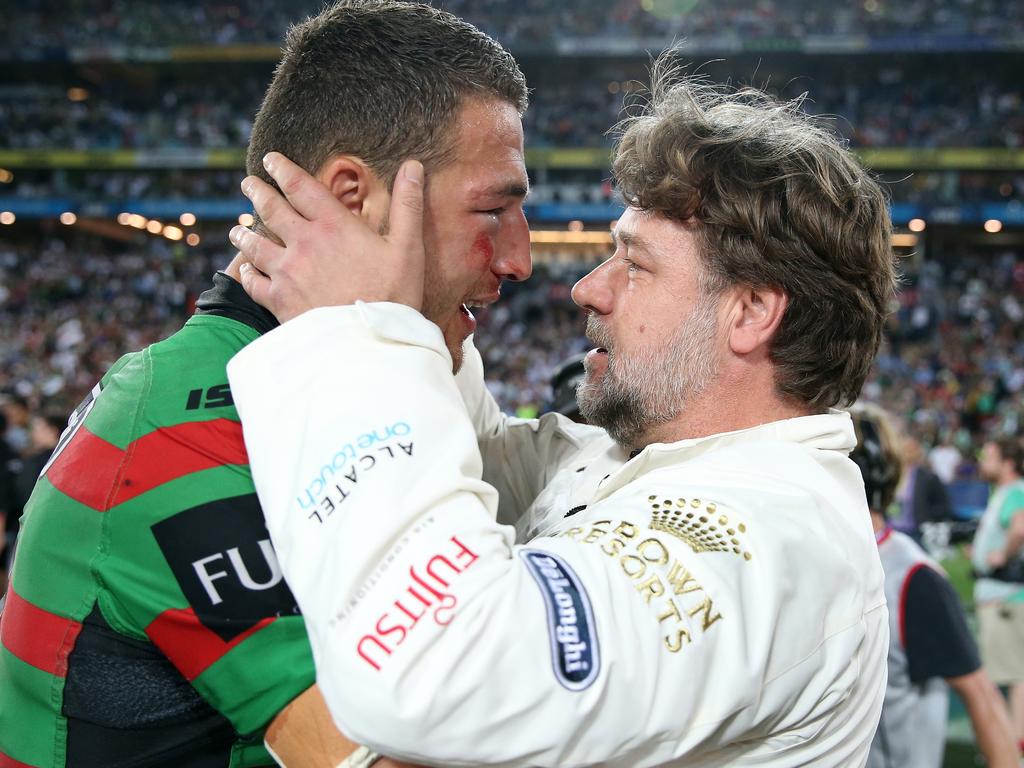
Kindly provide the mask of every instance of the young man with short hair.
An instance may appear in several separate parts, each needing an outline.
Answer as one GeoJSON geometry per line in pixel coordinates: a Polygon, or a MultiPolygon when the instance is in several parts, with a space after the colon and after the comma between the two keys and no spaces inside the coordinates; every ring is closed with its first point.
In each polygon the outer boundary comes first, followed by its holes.
{"type": "MultiPolygon", "coordinates": [[[[35,488],[25,519],[0,637],[0,764],[42,766],[244,766],[273,764],[262,743],[264,729],[281,708],[314,682],[313,661],[298,605],[284,581],[260,512],[225,365],[233,354],[276,325],[274,317],[250,300],[238,284],[240,259],[235,259],[199,300],[197,313],[171,338],[118,360],[78,411],[35,488]]],[[[293,154],[346,207],[386,233],[387,199],[401,157],[418,156],[432,175],[423,238],[432,254],[428,305],[456,356],[473,320],[465,305],[495,301],[502,279],[523,279],[530,271],[528,233],[521,206],[527,185],[520,118],[528,97],[522,73],[508,52],[473,26],[426,5],[385,0],[352,0],[337,4],[290,29],[282,57],[253,127],[249,166],[253,173],[271,148],[293,154]]],[[[318,365],[345,352],[328,342],[303,365],[318,365]]],[[[283,372],[267,370],[268,382],[283,372]]]]}

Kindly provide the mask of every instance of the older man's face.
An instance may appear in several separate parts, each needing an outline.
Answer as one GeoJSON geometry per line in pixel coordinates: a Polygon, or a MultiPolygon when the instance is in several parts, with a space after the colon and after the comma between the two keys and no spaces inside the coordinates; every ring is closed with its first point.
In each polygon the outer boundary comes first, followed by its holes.
{"type": "Polygon", "coordinates": [[[675,418],[692,398],[701,392],[717,374],[721,352],[717,299],[703,293],[700,282],[701,267],[694,236],[685,225],[631,208],[620,218],[615,232],[616,248],[613,256],[577,283],[573,290],[573,301],[590,312],[587,335],[597,346],[585,358],[587,377],[577,393],[582,414],[589,422],[605,427],[616,442],[627,448],[641,447],[636,442],[646,430],[675,418]]]}

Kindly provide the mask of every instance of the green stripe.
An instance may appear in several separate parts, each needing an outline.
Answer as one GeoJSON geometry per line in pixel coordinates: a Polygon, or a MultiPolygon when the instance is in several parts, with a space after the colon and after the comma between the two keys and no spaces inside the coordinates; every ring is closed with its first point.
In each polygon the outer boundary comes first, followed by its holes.
{"type": "Polygon", "coordinates": [[[262,730],[285,705],[314,683],[315,675],[311,652],[302,617],[282,617],[245,640],[212,665],[193,681],[196,688],[244,734],[262,730]]]}
{"type": "Polygon", "coordinates": [[[66,721],[58,714],[62,705],[64,679],[49,674],[21,661],[5,648],[0,647],[0,751],[21,762],[38,767],[63,766],[66,752],[66,721]]]}
{"type": "Polygon", "coordinates": [[[191,318],[182,330],[168,339],[151,347],[149,351],[153,386],[145,402],[145,424],[139,426],[137,437],[159,427],[224,418],[238,421],[237,412],[233,405],[218,405],[218,398],[206,399],[209,388],[228,386],[226,366],[231,357],[259,335],[256,331],[239,322],[217,316],[200,316],[191,318]],[[194,390],[201,390],[199,408],[188,409],[190,393],[194,390]]]}
{"type": "Polygon", "coordinates": [[[90,571],[90,562],[99,546],[103,515],[59,492],[44,476],[38,483],[26,507],[26,512],[22,520],[12,582],[18,594],[30,602],[50,612],[79,621],[90,611],[95,591],[90,571]]]}
{"type": "Polygon", "coordinates": [[[116,630],[141,638],[145,638],[144,629],[160,613],[170,608],[186,608],[188,603],[151,530],[153,524],[196,506],[218,499],[255,493],[248,465],[226,465],[190,474],[161,485],[108,511],[107,532],[103,550],[111,554],[97,562],[97,570],[108,594],[100,594],[100,605],[104,616],[116,630]]]}
{"type": "Polygon", "coordinates": [[[103,389],[86,419],[84,426],[91,432],[119,448],[123,449],[134,439],[140,400],[145,394],[147,383],[148,360],[144,351],[130,354],[119,360],[120,367],[103,377],[103,389]]]}

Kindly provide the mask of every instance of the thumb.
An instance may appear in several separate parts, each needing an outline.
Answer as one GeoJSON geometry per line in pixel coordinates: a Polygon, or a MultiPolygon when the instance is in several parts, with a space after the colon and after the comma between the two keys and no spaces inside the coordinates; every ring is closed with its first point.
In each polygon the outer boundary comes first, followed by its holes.
{"type": "Polygon", "coordinates": [[[391,235],[388,239],[401,245],[406,253],[423,252],[423,218],[424,172],[422,164],[416,160],[407,160],[402,165],[395,179],[389,213],[391,235]]]}

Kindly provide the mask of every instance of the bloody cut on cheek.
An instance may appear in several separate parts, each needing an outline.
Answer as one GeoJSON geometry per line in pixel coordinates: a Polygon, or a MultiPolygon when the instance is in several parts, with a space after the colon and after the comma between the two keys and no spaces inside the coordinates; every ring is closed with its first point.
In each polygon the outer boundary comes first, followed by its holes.
{"type": "Polygon", "coordinates": [[[475,239],[472,247],[473,253],[485,260],[489,263],[493,259],[494,253],[494,246],[492,238],[487,233],[479,233],[475,239]]]}

